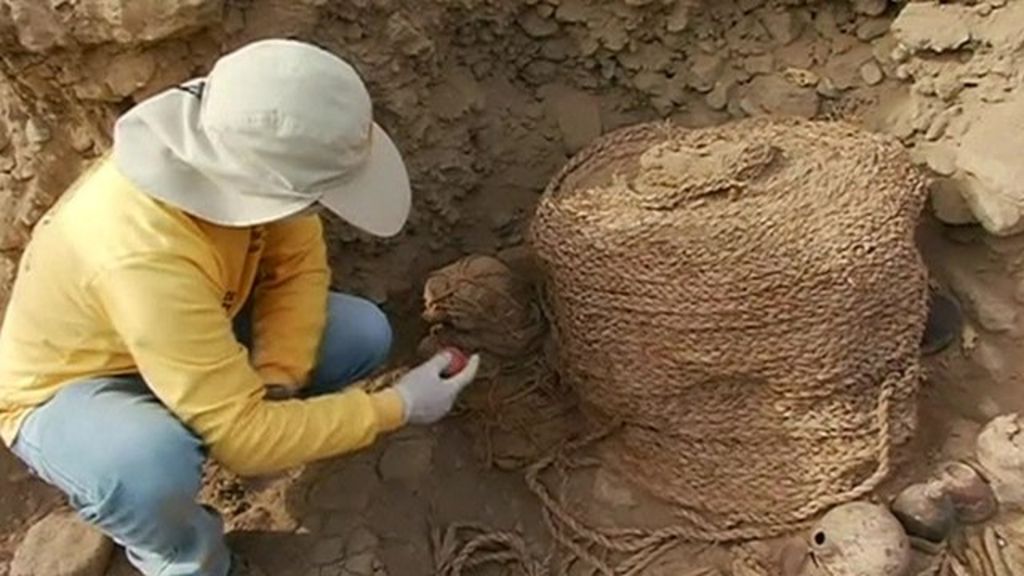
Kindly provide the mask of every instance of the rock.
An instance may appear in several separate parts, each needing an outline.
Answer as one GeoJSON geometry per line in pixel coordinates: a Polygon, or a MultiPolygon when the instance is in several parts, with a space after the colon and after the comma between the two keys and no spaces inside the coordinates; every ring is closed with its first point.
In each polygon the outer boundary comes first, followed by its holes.
{"type": "Polygon", "coordinates": [[[861,77],[865,83],[870,86],[874,86],[880,83],[884,80],[884,74],[880,66],[873,59],[863,64],[860,69],[860,73],[861,77]]]}
{"type": "Polygon", "coordinates": [[[110,562],[114,547],[112,542],[99,531],[79,520],[77,516],[69,512],[58,512],[48,516],[30,528],[14,556],[10,569],[10,576],[103,576],[110,562]]]}
{"type": "Polygon", "coordinates": [[[750,56],[744,59],[743,64],[746,71],[753,75],[761,75],[770,74],[774,69],[774,57],[770,54],[757,55],[750,56]]]}
{"type": "Polygon", "coordinates": [[[52,139],[52,132],[49,126],[43,120],[36,118],[31,118],[26,122],[25,129],[25,136],[29,143],[35,145],[39,145],[44,144],[52,139]]]}
{"type": "Polygon", "coordinates": [[[382,567],[376,551],[380,542],[375,535],[363,527],[355,530],[346,544],[344,568],[344,573],[350,576],[372,576],[379,573],[382,567]]]}
{"type": "Polygon", "coordinates": [[[223,16],[224,0],[83,0],[76,2],[40,2],[36,0],[7,0],[22,46],[32,51],[43,52],[75,42],[91,45],[113,42],[127,44],[157,41],[191,32],[218,22],[223,16]]]}
{"type": "Polygon", "coordinates": [[[682,32],[689,24],[692,6],[690,2],[680,1],[675,2],[675,6],[669,16],[665,19],[666,30],[672,33],[682,32]]]}
{"type": "Polygon", "coordinates": [[[744,12],[749,13],[765,4],[765,0],[738,0],[738,4],[740,9],[744,12]]]}
{"type": "Polygon", "coordinates": [[[724,61],[718,55],[710,54],[698,53],[691,59],[689,68],[688,81],[688,85],[695,90],[702,92],[708,92],[713,90],[724,66],[724,61]]]}
{"type": "Polygon", "coordinates": [[[706,104],[714,110],[725,110],[730,100],[730,95],[734,86],[733,82],[720,81],[715,84],[713,89],[706,95],[705,100],[706,104]]]}
{"type": "Polygon", "coordinates": [[[114,95],[120,98],[126,97],[145,87],[148,82],[153,78],[156,70],[156,62],[151,52],[127,52],[115,56],[106,69],[105,83],[114,95]]]}
{"type": "Polygon", "coordinates": [[[856,13],[869,16],[879,16],[883,14],[887,8],[888,0],[852,0],[853,8],[856,13]]]}
{"type": "Polygon", "coordinates": [[[834,86],[840,90],[846,90],[857,86],[862,79],[861,70],[863,65],[873,60],[874,56],[870,45],[862,44],[846,52],[833,57],[828,62],[825,67],[825,75],[830,78],[834,86]]]}
{"type": "Polygon", "coordinates": [[[970,123],[961,139],[957,157],[957,165],[965,174],[966,191],[965,196],[975,215],[988,231],[997,235],[1009,235],[1024,229],[1021,218],[1024,201],[1024,163],[1020,162],[1015,150],[1024,149],[1024,95],[1018,95],[1014,100],[986,107],[975,120],[970,123]]]}
{"type": "Polygon", "coordinates": [[[396,481],[416,485],[418,481],[428,474],[432,463],[434,443],[433,439],[427,436],[419,436],[410,438],[397,438],[387,446],[378,465],[379,474],[384,481],[396,481]]]}
{"type": "Polygon", "coordinates": [[[815,90],[794,85],[781,76],[774,75],[755,78],[749,85],[744,101],[748,104],[743,107],[748,114],[773,114],[798,116],[806,118],[812,118],[817,115],[819,108],[819,98],[815,90]]]}
{"type": "Polygon", "coordinates": [[[953,225],[966,225],[978,222],[961,193],[961,186],[956,180],[949,178],[937,178],[929,185],[931,207],[937,218],[942,222],[953,225]]]}
{"type": "Polygon", "coordinates": [[[998,333],[1010,332],[1015,330],[1017,326],[1017,308],[1012,301],[1012,295],[1008,295],[1004,298],[991,283],[987,282],[972,269],[956,268],[951,268],[949,276],[950,288],[954,293],[968,315],[977,320],[983,328],[991,332],[998,333]]]}
{"type": "Polygon", "coordinates": [[[774,11],[766,12],[760,15],[760,20],[762,24],[776,42],[782,45],[787,45],[792,43],[799,38],[803,31],[804,27],[804,21],[799,18],[793,11],[785,10],[787,11],[774,11]]]}
{"type": "Polygon", "coordinates": [[[866,19],[859,23],[856,32],[858,39],[867,42],[883,36],[889,31],[891,21],[886,18],[871,18],[866,19]]]}
{"type": "Polygon", "coordinates": [[[890,27],[898,41],[912,51],[930,50],[936,52],[941,52],[958,49],[972,39],[969,24],[972,18],[968,7],[959,5],[943,5],[926,2],[913,2],[906,5],[890,27]]]}
{"type": "Polygon", "coordinates": [[[941,176],[950,177],[954,175],[956,171],[956,151],[950,146],[943,143],[934,144],[930,143],[920,143],[916,148],[920,150],[925,163],[932,171],[941,176]]]}
{"type": "Polygon", "coordinates": [[[559,28],[558,23],[553,19],[544,18],[537,10],[529,10],[519,17],[518,21],[521,28],[532,38],[544,38],[552,36],[558,32],[559,28]]]}

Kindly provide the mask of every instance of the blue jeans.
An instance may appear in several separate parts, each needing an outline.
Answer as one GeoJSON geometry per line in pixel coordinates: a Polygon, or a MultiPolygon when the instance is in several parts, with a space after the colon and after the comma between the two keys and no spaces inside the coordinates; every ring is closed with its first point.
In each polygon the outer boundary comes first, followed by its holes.
{"type": "MultiPolygon", "coordinates": [[[[205,455],[203,444],[158,401],[139,376],[102,377],[70,384],[26,419],[12,450],[39,477],[63,491],[80,515],[126,548],[132,564],[146,576],[224,576],[229,570],[230,557],[219,516],[196,503],[205,455]]],[[[338,391],[345,385],[368,375],[387,358],[393,333],[385,316],[373,303],[355,297],[332,293],[329,299],[328,317],[317,366],[308,391],[313,395],[338,391]]],[[[248,343],[248,318],[243,314],[235,324],[240,342],[248,343]]]]}

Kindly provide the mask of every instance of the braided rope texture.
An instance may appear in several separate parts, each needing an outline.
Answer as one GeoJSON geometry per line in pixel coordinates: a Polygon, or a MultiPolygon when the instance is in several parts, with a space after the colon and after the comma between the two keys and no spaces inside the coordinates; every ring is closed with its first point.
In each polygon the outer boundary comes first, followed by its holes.
{"type": "Polygon", "coordinates": [[[560,348],[559,373],[576,389],[590,418],[622,425],[621,432],[605,442],[612,464],[628,479],[677,506],[702,535],[767,533],[804,522],[826,509],[869,493],[890,472],[892,447],[909,439],[916,426],[916,399],[921,376],[918,352],[926,315],[927,273],[913,238],[926,196],[926,182],[898,141],[842,123],[756,117],[713,128],[691,129],[664,122],[642,124],[610,132],[573,157],[545,189],[528,236],[545,272],[546,296],[560,348]]]}

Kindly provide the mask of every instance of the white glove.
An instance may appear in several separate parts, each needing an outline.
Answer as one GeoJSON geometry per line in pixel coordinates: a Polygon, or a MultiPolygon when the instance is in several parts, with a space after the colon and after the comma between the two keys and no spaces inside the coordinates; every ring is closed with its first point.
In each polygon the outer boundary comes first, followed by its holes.
{"type": "Polygon", "coordinates": [[[448,352],[440,352],[428,361],[404,375],[394,387],[403,400],[405,421],[414,424],[431,424],[440,420],[449,413],[459,393],[474,380],[479,367],[480,357],[475,354],[470,358],[464,369],[448,378],[442,376],[453,359],[448,352]]]}

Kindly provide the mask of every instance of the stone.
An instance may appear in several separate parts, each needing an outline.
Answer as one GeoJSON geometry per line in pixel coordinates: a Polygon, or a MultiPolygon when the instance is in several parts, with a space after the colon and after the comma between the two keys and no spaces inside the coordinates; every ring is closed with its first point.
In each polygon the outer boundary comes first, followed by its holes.
{"type": "Polygon", "coordinates": [[[998,235],[1008,235],[1024,230],[1024,224],[1021,217],[1024,204],[1024,166],[1014,151],[1024,149],[1024,95],[1018,95],[1014,100],[986,107],[974,121],[970,123],[960,141],[957,157],[957,166],[965,175],[965,197],[978,219],[989,232],[998,235]]]}
{"type": "Polygon", "coordinates": [[[688,84],[691,88],[700,92],[709,92],[714,88],[717,80],[721,74],[724,67],[724,61],[719,55],[699,53],[692,57],[689,63],[689,72],[687,76],[688,84]]]}
{"type": "Polygon", "coordinates": [[[115,96],[122,98],[126,97],[145,87],[153,77],[156,71],[156,62],[151,52],[127,52],[115,56],[106,68],[105,84],[115,96]]]}
{"type": "Polygon", "coordinates": [[[880,84],[885,78],[884,74],[878,63],[872,60],[863,64],[860,69],[860,74],[863,81],[869,86],[874,86],[880,84]]]}
{"type": "Polygon", "coordinates": [[[825,66],[825,75],[831,79],[835,87],[840,90],[846,90],[857,86],[862,80],[861,69],[864,64],[873,61],[874,57],[871,46],[867,44],[862,44],[848,51],[831,58],[825,66]]]}
{"type": "Polygon", "coordinates": [[[432,438],[425,436],[420,436],[407,439],[397,438],[387,446],[379,461],[378,470],[381,477],[384,481],[396,481],[415,485],[428,474],[432,465],[434,442],[432,438]]]}
{"type": "Polygon", "coordinates": [[[971,32],[969,26],[972,18],[968,7],[959,5],[937,4],[927,2],[913,2],[906,5],[891,25],[891,29],[897,40],[911,51],[925,51],[941,52],[959,49],[971,40],[971,32]]]}
{"type": "Polygon", "coordinates": [[[746,71],[753,75],[757,75],[770,74],[774,69],[774,58],[772,54],[759,55],[749,56],[743,60],[743,64],[746,71]]]}
{"type": "Polygon", "coordinates": [[[666,30],[672,33],[679,33],[686,29],[690,20],[690,11],[692,7],[691,3],[683,1],[676,1],[673,10],[665,20],[666,30]]]}
{"type": "Polygon", "coordinates": [[[521,28],[532,38],[545,38],[555,35],[559,29],[558,23],[553,19],[544,18],[537,10],[529,10],[519,17],[518,21],[521,28]]]}
{"type": "Polygon", "coordinates": [[[931,208],[938,219],[945,223],[953,225],[964,225],[976,223],[977,221],[969,206],[966,202],[961,192],[959,183],[949,178],[937,178],[929,186],[931,208]]]}
{"type": "Polygon", "coordinates": [[[39,145],[44,144],[52,139],[52,131],[48,125],[42,120],[37,118],[31,118],[26,122],[25,129],[25,136],[29,143],[35,145],[39,145]]]}
{"type": "Polygon", "coordinates": [[[950,287],[967,314],[976,320],[985,330],[995,333],[1016,332],[1018,313],[1012,294],[1004,296],[990,283],[970,269],[954,268],[949,271],[949,279],[950,287]]]}
{"type": "Polygon", "coordinates": [[[814,89],[797,86],[778,75],[756,77],[749,85],[746,93],[744,109],[748,114],[768,114],[789,115],[810,118],[816,116],[819,110],[819,97],[814,89]]]}
{"type": "Polygon", "coordinates": [[[114,546],[111,540],[94,528],[86,524],[71,512],[57,512],[48,516],[30,528],[15,554],[10,567],[10,576],[103,576],[109,566],[114,546]]]}
{"type": "Polygon", "coordinates": [[[853,8],[855,13],[870,16],[880,16],[887,10],[888,0],[852,0],[853,8]]]}
{"type": "Polygon", "coordinates": [[[9,0],[6,2],[18,31],[19,43],[30,51],[44,52],[76,42],[91,45],[113,42],[127,44],[151,42],[185,34],[216,23],[223,17],[224,0],[82,0],[75,2],[40,2],[36,0],[9,0]]]}
{"type": "Polygon", "coordinates": [[[372,576],[380,572],[381,564],[377,554],[379,545],[378,537],[364,527],[355,530],[346,544],[345,554],[344,571],[348,576],[372,576]]]}
{"type": "Polygon", "coordinates": [[[760,15],[760,20],[762,24],[776,42],[782,45],[789,45],[799,38],[803,31],[804,27],[804,21],[791,10],[784,11],[774,11],[766,12],[760,15]]]}
{"type": "Polygon", "coordinates": [[[720,81],[715,84],[713,89],[706,95],[705,100],[706,104],[714,110],[720,111],[726,109],[730,100],[730,95],[734,85],[732,82],[720,81]]]}
{"type": "Polygon", "coordinates": [[[883,36],[889,31],[890,25],[890,21],[886,18],[870,18],[862,21],[858,24],[856,32],[858,39],[867,42],[883,36]]]}

